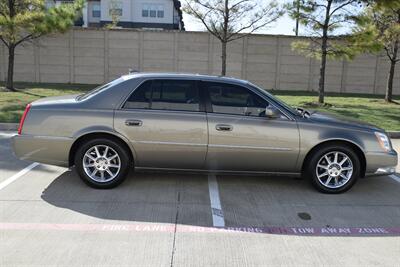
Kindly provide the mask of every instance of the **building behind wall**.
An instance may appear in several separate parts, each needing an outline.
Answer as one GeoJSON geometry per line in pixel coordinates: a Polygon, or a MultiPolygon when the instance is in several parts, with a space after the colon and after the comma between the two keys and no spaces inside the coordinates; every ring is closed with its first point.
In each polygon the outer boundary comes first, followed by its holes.
{"type": "MultiPolygon", "coordinates": [[[[76,26],[89,27],[102,27],[112,22],[111,13],[118,14],[118,22],[117,26],[124,28],[138,28],[161,29],[167,29],[184,30],[184,25],[182,17],[181,4],[180,0],[88,0],[82,12],[82,18],[76,22],[76,26]]],[[[49,5],[64,3],[70,3],[74,0],[47,0],[49,5]]]]}

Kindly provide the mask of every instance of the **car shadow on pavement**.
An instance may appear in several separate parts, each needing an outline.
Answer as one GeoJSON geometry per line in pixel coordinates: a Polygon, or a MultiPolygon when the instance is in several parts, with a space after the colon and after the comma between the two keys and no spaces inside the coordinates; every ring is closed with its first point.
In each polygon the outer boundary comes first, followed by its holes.
{"type": "MultiPolygon", "coordinates": [[[[225,220],[226,227],[276,227],[280,228],[307,227],[375,227],[400,228],[400,199],[398,195],[400,184],[387,177],[378,177],[361,179],[352,190],[344,194],[336,195],[328,195],[317,192],[309,186],[307,181],[284,177],[244,176],[218,176],[220,199],[225,220]]],[[[206,227],[213,227],[209,195],[207,175],[201,174],[153,173],[131,173],[126,181],[118,187],[110,190],[96,190],[85,185],[73,169],[64,173],[49,184],[42,194],[42,199],[52,205],[100,219],[129,222],[164,223],[206,227]]]]}

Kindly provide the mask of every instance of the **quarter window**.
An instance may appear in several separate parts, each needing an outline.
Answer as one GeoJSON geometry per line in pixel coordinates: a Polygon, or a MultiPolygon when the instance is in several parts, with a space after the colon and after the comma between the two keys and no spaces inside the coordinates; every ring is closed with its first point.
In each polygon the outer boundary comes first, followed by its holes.
{"type": "Polygon", "coordinates": [[[155,80],[143,83],[140,87],[136,89],[124,105],[124,108],[152,109],[161,110],[192,111],[200,111],[199,98],[199,94],[194,81],[179,80],[155,80]]]}
{"type": "Polygon", "coordinates": [[[213,111],[214,113],[218,113],[239,115],[250,116],[254,116],[258,117],[265,116],[265,109],[269,104],[268,102],[244,87],[229,84],[219,83],[205,82],[204,84],[207,89],[209,93],[213,111]]]}

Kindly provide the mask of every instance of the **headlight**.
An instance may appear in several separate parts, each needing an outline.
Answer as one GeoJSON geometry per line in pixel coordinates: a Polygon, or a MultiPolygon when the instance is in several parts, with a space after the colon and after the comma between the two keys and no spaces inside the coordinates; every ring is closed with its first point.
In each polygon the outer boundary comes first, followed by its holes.
{"type": "Polygon", "coordinates": [[[379,132],[375,132],[375,134],[381,147],[384,151],[388,152],[392,150],[388,136],[386,134],[379,132]]]}

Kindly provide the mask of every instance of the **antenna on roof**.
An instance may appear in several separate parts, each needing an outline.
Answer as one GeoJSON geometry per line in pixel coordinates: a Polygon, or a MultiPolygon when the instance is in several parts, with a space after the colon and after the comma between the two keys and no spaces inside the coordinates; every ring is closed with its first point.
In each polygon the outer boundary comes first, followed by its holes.
{"type": "Polygon", "coordinates": [[[129,68],[128,73],[129,71],[129,74],[137,73],[141,72],[138,70],[129,68]]]}

